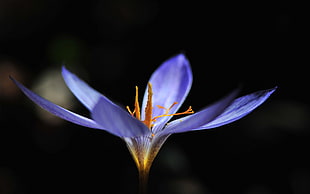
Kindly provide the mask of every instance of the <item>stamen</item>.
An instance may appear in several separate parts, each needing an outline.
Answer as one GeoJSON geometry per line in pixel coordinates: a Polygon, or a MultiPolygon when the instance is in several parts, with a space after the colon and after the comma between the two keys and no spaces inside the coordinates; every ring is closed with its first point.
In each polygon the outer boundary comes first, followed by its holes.
{"type": "Polygon", "coordinates": [[[174,103],[175,104],[171,105],[169,109],[166,109],[166,113],[162,115],[157,116],[152,119],[153,122],[156,121],[157,118],[168,116],[185,115],[183,114],[192,114],[195,112],[191,109],[193,108],[190,106],[189,107],[186,111],[180,113],[168,114],[167,115],[167,110],[170,111],[170,109],[176,104],[174,103]]]}
{"type": "Polygon", "coordinates": [[[135,108],[133,112],[134,115],[135,113],[135,117],[139,120],[140,120],[140,114],[141,116],[140,112],[140,108],[138,96],[138,88],[136,85],[136,89],[135,104],[135,108]]]}
{"type": "Polygon", "coordinates": [[[143,122],[148,128],[151,128],[152,126],[152,112],[153,108],[152,105],[152,95],[153,97],[152,87],[151,83],[148,83],[148,98],[145,110],[145,120],[141,122],[143,122]]]}
{"type": "MultiPolygon", "coordinates": [[[[168,109],[170,111],[177,103],[178,105],[178,102],[174,102],[168,109]]],[[[167,111],[167,113],[168,113],[168,112],[167,111]]]]}
{"type": "Polygon", "coordinates": [[[134,112],[131,111],[129,106],[126,106],[127,111],[131,114],[130,115],[134,116],[134,112]]]}
{"type": "Polygon", "coordinates": [[[155,105],[159,108],[162,109],[166,109],[166,108],[160,105],[155,105]]]}
{"type": "Polygon", "coordinates": [[[136,87],[135,101],[134,105],[134,109],[135,110],[131,111],[129,106],[126,106],[127,111],[133,116],[134,116],[138,119],[140,120],[140,108],[138,98],[138,88],[136,85],[135,89],[136,87]]]}
{"type": "Polygon", "coordinates": [[[178,104],[178,102],[174,102],[169,108],[166,108],[160,105],[156,105],[158,108],[166,110],[165,111],[164,115],[165,114],[168,114],[173,107],[177,104],[178,104]]]}

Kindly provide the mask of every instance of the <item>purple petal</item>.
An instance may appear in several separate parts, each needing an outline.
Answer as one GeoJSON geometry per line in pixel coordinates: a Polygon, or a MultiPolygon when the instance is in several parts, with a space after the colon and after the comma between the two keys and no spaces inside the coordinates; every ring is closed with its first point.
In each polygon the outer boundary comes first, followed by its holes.
{"type": "Polygon", "coordinates": [[[83,105],[91,111],[93,108],[97,103],[100,97],[104,96],[92,88],[90,86],[80,79],[75,75],[69,71],[64,67],[62,67],[62,74],[65,81],[67,85],[71,91],[79,100],[83,105]]]}
{"type": "Polygon", "coordinates": [[[120,137],[135,137],[142,136],[146,134],[150,134],[150,130],[140,121],[138,120],[123,109],[122,109],[118,106],[108,101],[104,98],[100,98],[98,102],[95,106],[92,111],[92,118],[98,123],[111,133],[120,137]]]}
{"type": "MultiPolygon", "coordinates": [[[[157,108],[156,106],[159,105],[163,107],[168,108],[175,102],[179,103],[173,107],[169,113],[172,114],[176,112],[182,104],[186,97],[191,87],[192,81],[192,74],[189,62],[183,54],[180,54],[164,62],[152,75],[149,81],[152,85],[153,91],[153,117],[164,114],[165,110],[157,108]]],[[[158,118],[152,131],[160,130],[163,126],[171,117],[162,117],[158,118]]],[[[142,107],[142,119],[144,119],[144,110],[146,106],[148,93],[147,94],[147,88],[144,97],[142,107]]]]}
{"type": "MultiPolygon", "coordinates": [[[[169,125],[165,131],[168,129],[171,133],[176,133],[197,130],[208,129],[218,127],[232,122],[242,118],[248,114],[268,99],[271,94],[277,89],[275,88],[272,89],[259,91],[242,97],[236,99],[227,104],[228,103],[222,103],[227,105],[224,111],[222,108],[225,106],[221,105],[221,113],[212,119],[206,119],[204,122],[202,118],[209,114],[209,110],[214,111],[212,106],[201,111],[193,115],[184,118],[184,121],[181,119],[174,121],[169,125]]],[[[226,101],[224,99],[222,102],[226,101]]],[[[221,100],[219,103],[221,104],[221,100]]]]}
{"type": "Polygon", "coordinates": [[[11,78],[14,83],[21,89],[26,96],[30,98],[33,102],[37,104],[44,109],[57,116],[63,119],[79,125],[88,127],[93,128],[102,129],[102,127],[92,120],[90,119],[77,114],[63,108],[45,99],[34,93],[25,87],[20,83],[12,78],[11,78]]]}
{"type": "Polygon", "coordinates": [[[177,133],[189,131],[196,129],[215,119],[217,117],[231,104],[236,97],[238,93],[239,90],[236,89],[228,95],[222,99],[208,107],[204,109],[203,110],[193,114],[176,120],[169,123],[168,124],[166,128],[161,132],[165,134],[173,133],[177,133]]]}
{"type": "Polygon", "coordinates": [[[209,123],[197,129],[208,129],[218,127],[223,125],[228,124],[242,118],[251,112],[256,108],[259,106],[268,99],[271,94],[276,90],[276,87],[271,89],[259,91],[239,98],[234,101],[224,112],[215,119],[209,123]]]}

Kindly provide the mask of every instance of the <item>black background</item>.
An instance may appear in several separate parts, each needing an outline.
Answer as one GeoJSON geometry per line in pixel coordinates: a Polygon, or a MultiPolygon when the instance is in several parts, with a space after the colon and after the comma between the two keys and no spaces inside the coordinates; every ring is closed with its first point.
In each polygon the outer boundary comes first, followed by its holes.
{"type": "MultiPolygon", "coordinates": [[[[223,194],[229,193],[252,194],[299,194],[310,193],[310,175],[308,151],[310,134],[309,130],[308,77],[307,26],[309,22],[305,7],[293,1],[267,2],[224,2],[166,1],[155,0],[107,1],[92,0],[84,1],[55,0],[51,1],[21,0],[0,0],[0,119],[1,123],[0,138],[0,193],[20,193],[24,194],[49,193],[137,193],[137,173],[135,165],[123,141],[103,131],[85,128],[66,122],[51,125],[38,117],[35,107],[11,82],[7,76],[12,75],[30,88],[39,83],[38,78],[53,69],[61,72],[61,65],[65,65],[96,89],[123,106],[132,105],[135,85],[143,89],[153,71],[166,59],[181,52],[190,60],[194,77],[193,87],[183,107],[192,106],[197,111],[213,102],[241,84],[243,88],[241,95],[259,90],[279,86],[278,90],[264,105],[245,118],[232,124],[216,129],[173,135],[167,141],[153,164],[150,177],[150,193],[174,194],[189,193],[202,193],[223,194]]],[[[87,111],[74,99],[75,111],[87,115],[87,111]]]]}

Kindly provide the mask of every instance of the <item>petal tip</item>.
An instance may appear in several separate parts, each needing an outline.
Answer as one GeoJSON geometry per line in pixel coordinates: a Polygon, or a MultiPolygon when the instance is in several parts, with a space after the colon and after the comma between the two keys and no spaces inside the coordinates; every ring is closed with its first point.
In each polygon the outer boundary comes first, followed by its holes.
{"type": "Polygon", "coordinates": [[[184,53],[180,53],[178,54],[177,54],[173,56],[168,60],[165,62],[170,62],[168,61],[172,62],[182,65],[189,65],[189,62],[185,54],[184,53]]]}
{"type": "Polygon", "coordinates": [[[9,76],[9,77],[17,87],[22,88],[22,85],[10,75],[9,76]]]}
{"type": "Polygon", "coordinates": [[[184,53],[180,53],[175,56],[178,58],[183,60],[188,58],[186,56],[184,53]]]}
{"type": "Polygon", "coordinates": [[[271,87],[270,91],[273,92],[278,89],[278,86],[276,86],[272,88],[271,87]]]}
{"type": "Polygon", "coordinates": [[[180,62],[182,63],[180,64],[185,64],[189,65],[189,62],[185,54],[183,53],[181,53],[175,56],[175,58],[180,62]]]}
{"type": "Polygon", "coordinates": [[[270,97],[269,96],[275,92],[277,90],[278,86],[276,86],[274,87],[269,89],[263,90],[261,91],[263,96],[266,96],[266,99],[270,97]]]}
{"type": "Polygon", "coordinates": [[[66,65],[62,65],[61,69],[62,71],[62,75],[69,73],[69,70],[64,66],[66,65]]]}

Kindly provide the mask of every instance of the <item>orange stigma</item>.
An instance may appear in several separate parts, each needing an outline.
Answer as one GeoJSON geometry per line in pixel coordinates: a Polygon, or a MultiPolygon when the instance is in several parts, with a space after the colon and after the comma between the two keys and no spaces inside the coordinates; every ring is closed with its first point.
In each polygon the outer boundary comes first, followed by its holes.
{"type": "Polygon", "coordinates": [[[189,114],[193,114],[194,112],[191,106],[185,111],[180,113],[169,114],[169,113],[171,110],[178,102],[174,102],[169,108],[166,108],[160,105],[156,105],[157,108],[166,110],[164,114],[153,117],[153,108],[152,96],[153,98],[152,84],[150,83],[148,83],[148,90],[147,103],[145,109],[145,117],[143,121],[141,121],[141,118],[140,107],[138,99],[138,88],[136,85],[135,101],[134,105],[134,109],[132,112],[129,107],[130,106],[126,106],[126,108],[131,115],[135,117],[142,122],[150,129],[152,128],[154,124],[153,124],[158,118],[167,116],[171,116],[189,114]]]}

